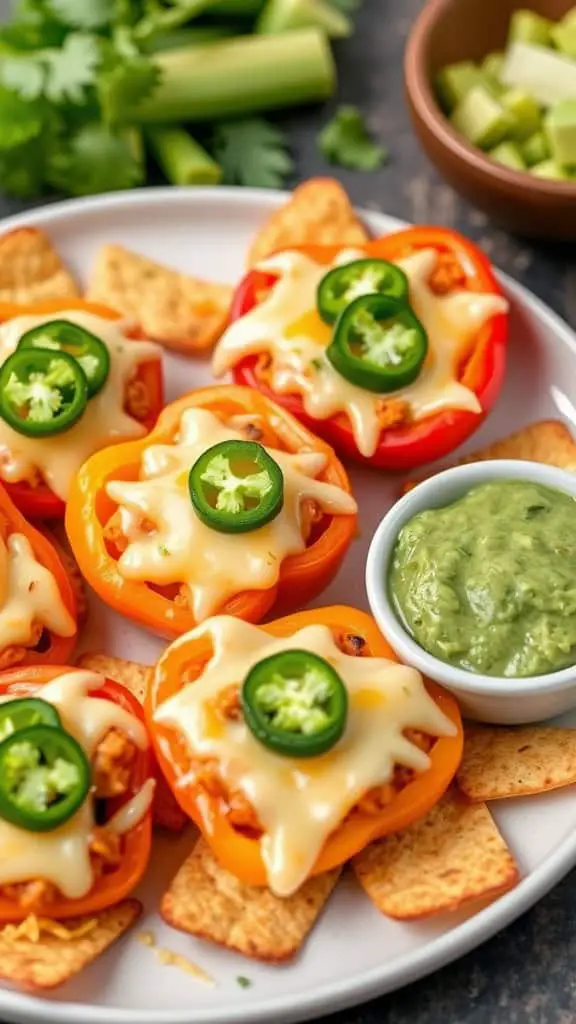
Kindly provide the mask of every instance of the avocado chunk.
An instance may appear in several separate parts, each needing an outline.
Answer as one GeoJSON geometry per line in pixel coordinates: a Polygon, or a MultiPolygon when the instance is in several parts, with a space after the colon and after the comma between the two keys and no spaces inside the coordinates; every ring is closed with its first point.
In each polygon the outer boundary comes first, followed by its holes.
{"type": "Polygon", "coordinates": [[[515,143],[511,141],[504,141],[497,146],[490,150],[488,154],[491,159],[513,170],[523,171],[526,170],[526,165],[523,159],[519,146],[515,143]]]}
{"type": "Polygon", "coordinates": [[[530,173],[536,177],[561,181],[568,181],[573,179],[568,171],[559,165],[554,160],[550,159],[531,167],[530,173]]]}
{"type": "Polygon", "coordinates": [[[576,166],[576,98],[558,102],[548,112],[545,119],[545,129],[553,159],[562,166],[576,166]]]}
{"type": "Polygon", "coordinates": [[[550,43],[550,33],[554,23],[550,20],[528,9],[519,9],[513,13],[510,22],[508,40],[509,45],[515,42],[520,41],[545,46],[550,43]]]}
{"type": "Polygon", "coordinates": [[[458,105],[452,114],[451,121],[454,128],[473,144],[487,150],[491,149],[496,146],[506,138],[510,131],[513,123],[510,115],[484,86],[477,86],[468,92],[458,105]]]}
{"type": "Polygon", "coordinates": [[[521,144],[520,149],[523,158],[527,166],[531,167],[547,160],[551,154],[549,144],[546,136],[543,130],[539,130],[521,144]]]}
{"type": "Polygon", "coordinates": [[[544,107],[548,107],[562,100],[576,98],[576,62],[556,52],[543,47],[516,41],[508,50],[502,72],[502,83],[508,87],[520,89],[529,94],[544,107]]]}
{"type": "Polygon", "coordinates": [[[513,140],[521,142],[528,138],[541,127],[541,113],[539,105],[529,93],[517,88],[513,88],[503,93],[500,98],[501,105],[509,112],[513,122],[510,134],[513,140]]]}
{"type": "Polygon", "coordinates": [[[484,83],[484,76],[481,70],[471,61],[464,61],[443,67],[436,77],[435,83],[438,99],[445,112],[450,113],[455,108],[471,89],[484,83]]]}

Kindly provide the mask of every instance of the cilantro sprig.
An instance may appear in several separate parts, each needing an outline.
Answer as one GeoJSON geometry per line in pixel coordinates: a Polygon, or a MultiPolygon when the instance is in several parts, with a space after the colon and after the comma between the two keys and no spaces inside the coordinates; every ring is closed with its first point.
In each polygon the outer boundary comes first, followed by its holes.
{"type": "Polygon", "coordinates": [[[355,106],[346,105],[339,107],[333,119],[324,128],[320,134],[318,142],[320,150],[329,162],[346,168],[364,171],[373,171],[381,167],[388,157],[387,149],[372,139],[360,112],[355,106]]]}

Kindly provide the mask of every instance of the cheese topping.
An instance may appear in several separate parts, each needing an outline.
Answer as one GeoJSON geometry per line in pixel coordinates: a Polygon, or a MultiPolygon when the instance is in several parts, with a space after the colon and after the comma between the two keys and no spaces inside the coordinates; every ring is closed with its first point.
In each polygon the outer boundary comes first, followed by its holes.
{"type": "Polygon", "coordinates": [[[242,436],[206,409],[188,409],[182,414],[177,442],[169,445],[152,445],[146,448],[142,458],[139,482],[111,481],[106,487],[107,495],[120,506],[122,532],[130,541],[118,562],[118,569],[125,578],[165,585],[185,583],[195,620],[200,621],[222,606],[226,600],[244,590],[271,588],[277,583],[282,562],[287,556],[302,552],[306,546],[301,527],[301,506],[304,499],[313,499],[324,512],[335,514],[354,514],[357,505],[348,493],[337,486],[315,479],[325,469],[328,459],[323,452],[303,452],[291,454],[275,449],[266,449],[281,468],[284,476],[284,506],[272,522],[247,534],[220,533],[204,524],[195,513],[189,494],[187,475],[199,456],[212,446],[225,440],[243,440],[242,436]],[[155,525],[153,532],[146,532],[146,523],[155,525]]]}
{"type": "Polygon", "coordinates": [[[47,568],[37,561],[29,540],[22,534],[12,533],[6,541],[0,537],[0,651],[14,645],[28,646],[32,642],[34,625],[39,625],[62,637],[72,637],[76,631],[76,623],[66,607],[54,576],[47,568]]]}
{"type": "MultiPolygon", "coordinates": [[[[44,879],[54,884],[64,896],[73,899],[87,895],[94,883],[94,874],[90,856],[90,841],[95,822],[94,800],[89,796],[77,813],[59,828],[47,833],[31,833],[0,819],[0,887],[35,879],[44,879]]],[[[116,728],[141,749],[148,749],[147,735],[143,724],[131,714],[112,701],[90,696],[91,691],[103,686],[103,677],[94,672],[78,670],[64,674],[42,687],[41,698],[58,708],[64,729],[76,738],[90,760],[101,740],[111,728],[116,728]]],[[[139,815],[131,815],[126,805],[124,809],[124,831],[133,827],[146,813],[153,797],[154,781],[149,779],[129,803],[137,806],[139,815]]],[[[117,835],[120,830],[117,821],[113,828],[117,835]]],[[[3,696],[0,704],[14,698],[3,696]]]]}
{"type": "MultiPolygon", "coordinates": [[[[437,295],[428,283],[437,263],[439,254],[433,249],[424,249],[395,262],[408,276],[412,308],[428,333],[429,347],[427,359],[421,374],[413,384],[383,396],[367,391],[348,381],[338,373],[325,356],[325,350],[331,339],[333,329],[322,321],[316,309],[316,294],[319,283],[330,268],[298,252],[284,252],[259,263],[257,270],[280,275],[274,286],[261,303],[227,328],[214,352],[213,373],[219,377],[248,355],[264,354],[270,357],[269,376],[271,389],[277,393],[300,393],[307,415],[321,420],[342,412],[348,416],[359,451],[367,457],[375,453],[381,430],[378,414],[385,400],[398,400],[409,403],[411,419],[418,419],[444,409],[463,409],[480,413],[481,407],[475,394],[458,382],[458,365],[477,332],[492,317],[507,310],[508,304],[501,296],[457,289],[446,295],[437,295]]],[[[333,266],[340,266],[366,255],[362,251],[346,250],[338,254],[333,266]]]]}
{"type": "MultiPolygon", "coordinates": [[[[418,671],[383,658],[356,657],[343,654],[327,625],[309,625],[287,638],[274,639],[261,628],[227,616],[218,616],[175,642],[187,644],[192,639],[208,636],[213,646],[213,655],[200,676],[159,707],[154,714],[156,722],[170,724],[183,733],[195,758],[216,759],[221,777],[230,789],[241,791],[253,807],[262,826],[261,851],[271,891],[280,896],[289,896],[305,881],[330,833],[337,828],[367,790],[390,782],[396,765],[404,765],[420,773],[429,767],[429,757],[402,734],[407,728],[418,729],[434,736],[453,735],[456,729],[428,695],[418,671]],[[304,649],[327,659],[340,675],[348,690],[349,702],[347,726],[343,737],[328,753],[310,759],[282,757],[259,743],[242,720],[221,719],[214,709],[219,692],[233,684],[241,685],[250,668],[264,658],[289,649],[304,649]]],[[[184,774],[178,784],[186,787],[190,779],[184,774]]]]}
{"type": "MultiPolygon", "coordinates": [[[[126,389],[142,363],[160,358],[158,346],[151,342],[134,340],[125,337],[121,321],[113,321],[80,311],[72,310],[58,313],[58,319],[65,319],[93,333],[107,346],[110,353],[110,372],[104,387],[91,399],[81,419],[67,431],[50,437],[38,438],[27,437],[12,429],[4,420],[0,419],[0,479],[6,482],[34,481],[39,471],[50,489],[62,500],[66,500],[71,482],[80,467],[90,455],[112,443],[144,436],[147,431],[141,423],[125,411],[126,389]]],[[[17,317],[0,325],[0,365],[15,351],[21,337],[30,330],[55,319],[55,315],[17,317]]]]}

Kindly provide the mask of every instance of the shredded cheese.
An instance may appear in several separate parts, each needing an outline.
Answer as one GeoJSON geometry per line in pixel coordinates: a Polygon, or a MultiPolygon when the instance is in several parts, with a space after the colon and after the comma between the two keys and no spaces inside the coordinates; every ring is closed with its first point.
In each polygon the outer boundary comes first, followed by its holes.
{"type": "Polygon", "coordinates": [[[89,918],[78,925],[69,927],[57,921],[31,914],[24,920],[17,924],[9,924],[0,930],[0,937],[4,940],[15,943],[22,942],[38,943],[44,934],[66,941],[73,941],[88,935],[96,928],[98,923],[96,918],[89,918]]]}

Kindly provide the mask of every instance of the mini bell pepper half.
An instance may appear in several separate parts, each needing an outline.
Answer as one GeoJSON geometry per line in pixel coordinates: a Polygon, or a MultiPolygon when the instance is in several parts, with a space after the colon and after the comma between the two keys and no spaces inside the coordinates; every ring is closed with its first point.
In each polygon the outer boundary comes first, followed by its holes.
{"type": "MultiPolygon", "coordinates": [[[[57,315],[74,310],[88,313],[110,320],[121,319],[120,314],[105,305],[72,298],[68,299],[47,300],[31,305],[20,305],[9,302],[0,302],[0,323],[22,316],[35,316],[55,314],[55,324],[63,323],[57,315]]],[[[25,515],[34,519],[64,518],[65,504],[47,485],[32,486],[25,481],[4,484],[12,499],[25,515]]],[[[152,428],[163,406],[163,391],[162,368],[160,360],[148,360],[140,365],[135,379],[143,385],[149,398],[149,411],[142,423],[148,430],[152,428]]],[[[105,382],[103,378],[108,372],[109,356],[105,347],[95,336],[90,346],[89,339],[94,337],[78,328],[76,344],[82,334],[86,350],[79,355],[75,353],[73,345],[61,344],[65,359],[73,353],[81,366],[83,357],[92,356],[90,363],[93,367],[96,349],[99,356],[97,369],[89,375],[88,394],[84,398],[84,408],[86,403],[86,398],[96,393],[105,382]]],[[[43,349],[36,338],[25,336],[23,349],[19,349],[11,358],[22,358],[24,351],[31,358],[40,351],[39,359],[43,358],[43,349]]],[[[61,429],[71,426],[74,420],[70,417],[69,422],[64,423],[61,429]]],[[[75,400],[79,415],[84,411],[75,400]]],[[[27,333],[33,336],[38,330],[27,333]]],[[[127,333],[127,337],[139,335],[127,333]]]]}
{"type": "MultiPolygon", "coordinates": [[[[212,795],[208,789],[194,784],[189,766],[194,754],[177,728],[154,721],[154,711],[181,689],[184,683],[193,683],[212,654],[209,638],[187,637],[168,649],[156,673],[154,681],[148,692],[146,715],[159,763],[181,807],[198,826],[219,862],[247,885],[266,886],[266,871],[261,856],[259,839],[237,829],[230,824],[219,796],[212,795]]],[[[458,706],[452,696],[430,681],[426,688],[439,707],[457,727],[454,736],[437,738],[429,753],[430,767],[411,781],[395,795],[391,802],[375,814],[367,814],[355,809],[328,839],[312,871],[313,875],[327,871],[348,861],[375,839],[403,829],[426,814],[439,800],[453,779],[461,760],[463,745],[463,730],[458,706]]],[[[360,610],[336,606],[300,612],[260,626],[273,637],[287,637],[308,626],[320,624],[329,626],[336,638],[352,637],[362,648],[362,655],[399,661],[371,616],[360,610]]]]}
{"type": "MultiPolygon", "coordinates": [[[[257,389],[283,406],[310,429],[327,441],[339,455],[379,468],[403,471],[444,457],[461,444],[480,426],[496,401],[504,379],[508,330],[508,314],[502,313],[494,316],[480,329],[459,369],[459,381],[476,394],[482,411],[478,413],[462,409],[446,410],[383,429],[378,446],[373,455],[366,457],[359,453],[347,415],[339,414],[324,420],[311,418],[306,412],[299,394],[274,394],[266,382],[258,356],[243,357],[233,369],[234,382],[257,389]]],[[[474,292],[503,294],[489,261],[473,243],[458,233],[442,227],[414,227],[373,240],[362,247],[367,257],[393,262],[421,249],[434,249],[458,270],[458,287],[474,292]]],[[[229,321],[233,322],[249,312],[274,285],[276,276],[254,269],[243,278],[232,301],[229,321]]],[[[297,248],[319,263],[331,263],[342,247],[310,245],[297,248]]]]}
{"type": "MultiPolygon", "coordinates": [[[[121,860],[118,866],[101,874],[87,895],[76,900],[60,896],[50,902],[49,917],[56,920],[92,914],[118,903],[132,892],[141,879],[148,864],[151,846],[151,809],[139,823],[125,834],[121,860]]],[[[0,697],[9,697],[23,701],[28,698],[42,698],[42,687],[58,676],[78,670],[65,666],[43,666],[20,668],[0,672],[0,697]]],[[[124,796],[108,801],[110,814],[114,813],[136,793],[153,774],[152,750],[137,750],[129,790],[124,796]]],[[[101,688],[93,690],[90,696],[112,701],[139,720],[143,721],[143,710],[134,697],[121,685],[109,679],[105,679],[101,688]]],[[[22,921],[29,915],[29,909],[20,905],[0,891],[0,923],[22,921]]],[[[35,726],[47,732],[49,726],[35,726]]]]}
{"type": "MultiPolygon", "coordinates": [[[[154,429],[146,438],[113,446],[91,456],[76,479],[69,498],[66,516],[66,528],[72,549],[84,576],[105,603],[136,622],[170,638],[179,636],[197,625],[188,608],[143,582],[125,579],[118,570],[117,561],[106,542],[103,528],[117,508],[104,489],[111,480],[137,480],[140,461],[145,450],[150,445],[169,444],[174,440],[183,411],[194,407],[207,409],[225,422],[236,416],[253,418],[263,430],[262,445],[292,452],[304,450],[326,453],[327,466],[319,478],[350,492],[347,474],[331,448],[312,434],[285,410],[253,389],[221,385],[197,390],[168,405],[162,412],[154,429]]],[[[315,528],[305,552],[287,557],[282,564],[277,585],[268,589],[241,592],[226,602],[220,612],[258,623],[274,608],[275,612],[291,611],[295,605],[305,604],[321,593],[333,579],[355,535],[357,524],[356,515],[325,514],[319,528],[315,528]]]]}

